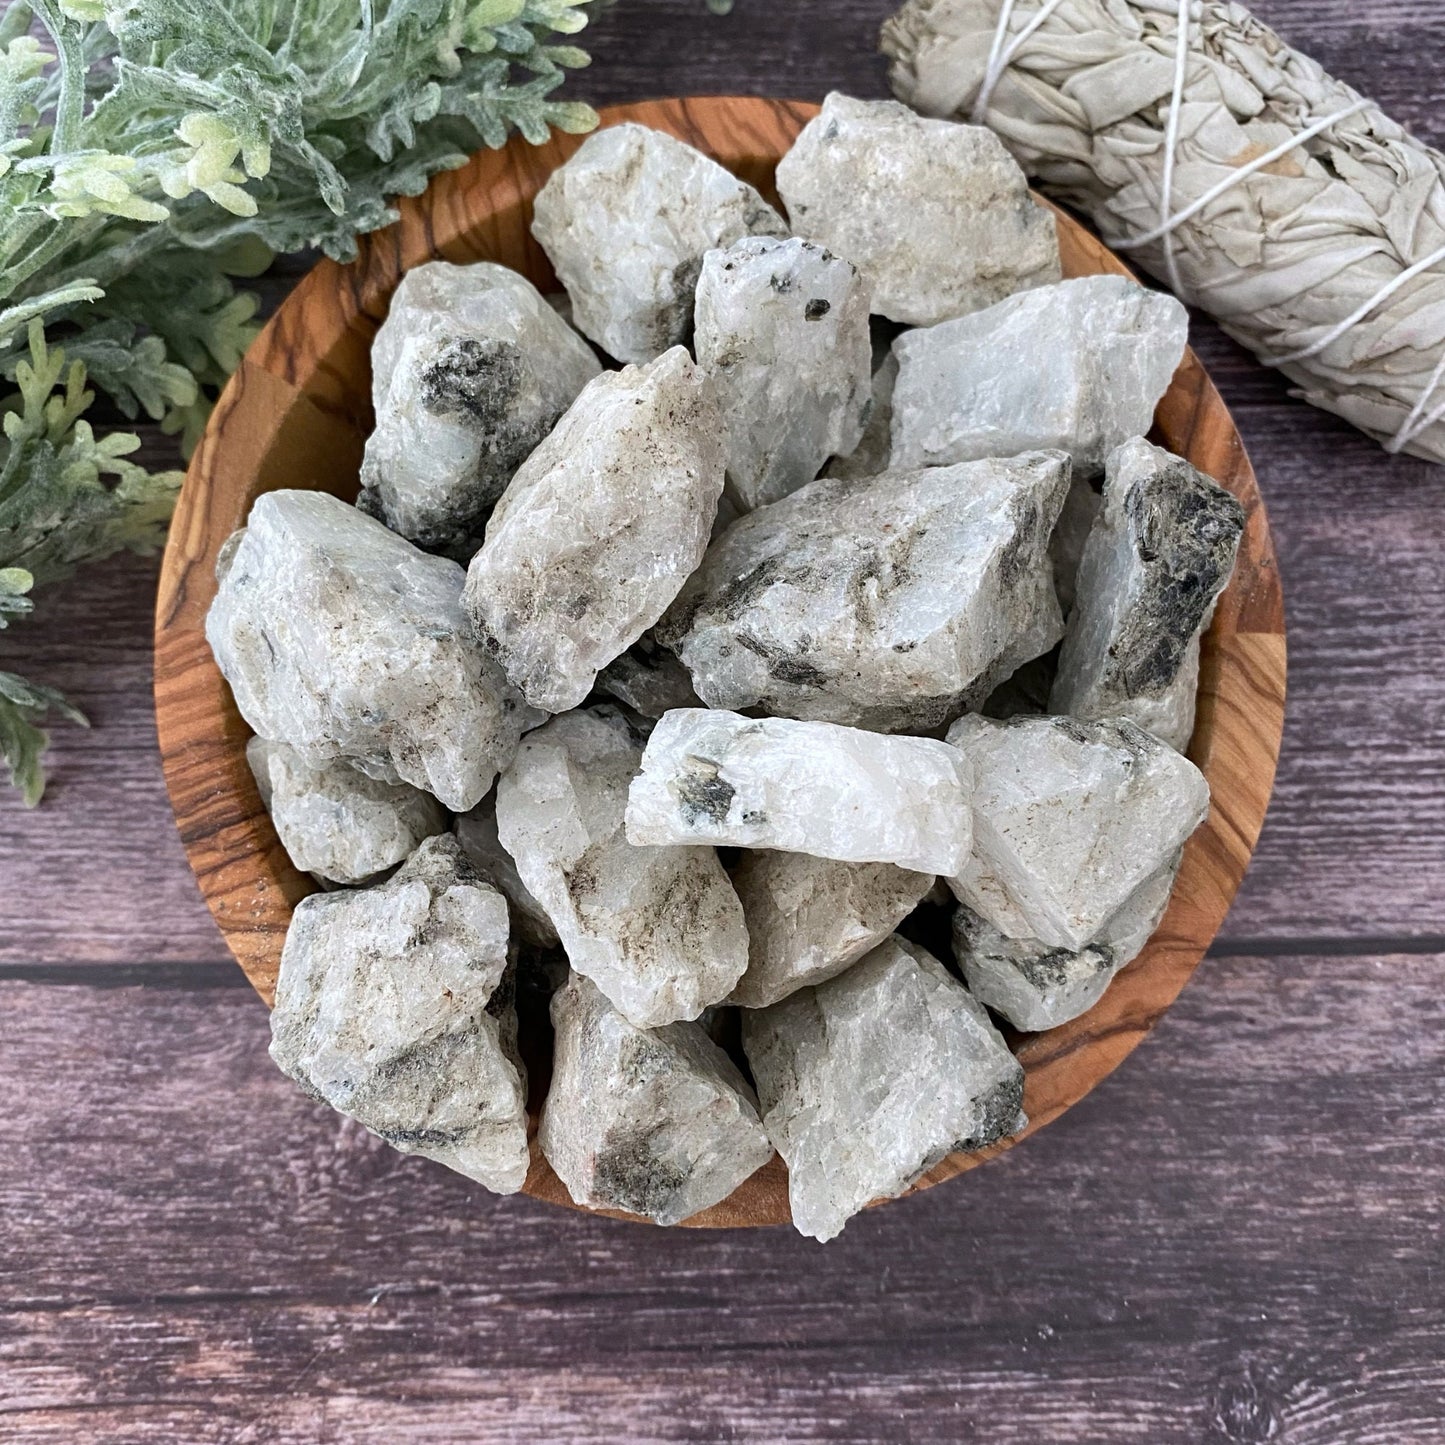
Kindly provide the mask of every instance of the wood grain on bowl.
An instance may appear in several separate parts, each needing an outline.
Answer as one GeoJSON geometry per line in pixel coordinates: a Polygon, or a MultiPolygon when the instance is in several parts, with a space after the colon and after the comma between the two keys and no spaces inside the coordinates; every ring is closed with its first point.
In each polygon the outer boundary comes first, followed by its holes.
{"type": "MultiPolygon", "coordinates": [[[[155,677],[157,723],[167,785],[190,864],[228,944],[260,995],[270,1002],[291,909],[314,886],[291,865],[260,802],[243,753],[248,733],[204,641],[204,616],[215,592],[214,561],[259,494],[283,487],[319,488],[354,498],[364,439],[371,424],[369,346],[402,272],[428,259],[500,261],[521,271],[544,290],[556,286],[549,265],[528,231],[531,197],[582,140],[559,135],[538,148],[517,140],[435,180],[423,197],[401,203],[399,223],[362,241],[359,259],[345,267],[326,260],[309,273],[253,345],[221,398],[187,474],[163,564],[156,614],[155,677]]],[[[1070,1107],[1119,1064],[1165,1011],[1198,965],[1234,898],[1259,834],[1270,795],[1283,725],[1286,664],[1282,593],[1265,511],[1239,435],[1215,387],[1190,351],[1157,413],[1155,438],[1228,487],[1246,506],[1247,524],[1236,571],[1203,644],[1199,717],[1189,754],[1210,779],[1213,801],[1209,819],[1189,843],[1168,914],[1139,960],[1123,971],[1097,1006],[1072,1024],[1021,1040],[1017,1052],[1027,1071],[1025,1101],[1030,1134],[1070,1107]]],[[[632,120],[679,135],[771,195],[774,164],[816,107],[739,97],[648,102],[603,111],[603,125],[632,120]]],[[[776,1158],[726,1201],[688,1223],[705,1226],[760,1225],[787,1221],[786,1171],[776,1158]]],[[[1064,274],[1130,273],[1097,239],[1059,212],[1064,274]]],[[[951,1155],[919,1182],[920,1189],[967,1170],[1009,1147],[1010,1141],[976,1154],[951,1155]]],[[[566,1205],[571,1198],[536,1151],[526,1192],[566,1205]]]]}

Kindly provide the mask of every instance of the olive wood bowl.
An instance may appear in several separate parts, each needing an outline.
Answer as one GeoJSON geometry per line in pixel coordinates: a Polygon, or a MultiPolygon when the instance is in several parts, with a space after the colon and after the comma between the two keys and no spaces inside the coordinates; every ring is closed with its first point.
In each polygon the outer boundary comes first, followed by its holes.
{"type": "MultiPolygon", "coordinates": [[[[560,135],[536,148],[518,139],[436,179],[422,197],[401,201],[399,222],[361,240],[359,259],[345,266],[324,260],[305,277],[252,345],[220,398],[184,481],[161,572],[155,631],[155,700],[164,771],[180,833],[204,897],[238,962],[262,998],[270,1003],[292,907],[315,886],[290,864],[259,797],[243,752],[249,735],[203,638],[218,549],[264,491],[316,487],[353,500],[365,438],[372,424],[369,347],[403,271],[428,260],[505,262],[546,291],[557,284],[546,257],[529,232],[532,200],[551,172],[574,152],[581,139],[560,135]]],[[[1286,655],[1282,593],[1265,511],[1242,441],[1215,387],[1191,350],[1158,409],[1154,437],[1230,489],[1244,505],[1248,520],[1236,570],[1203,643],[1198,719],[1189,752],[1213,790],[1210,817],[1189,842],[1168,913],[1146,949],[1088,1013],[1063,1027],[1012,1039],[1026,1073],[1027,1137],[1060,1115],[1116,1068],[1171,1004],[1202,959],[1234,898],[1257,840],[1271,792],[1284,718],[1286,655]]],[[[732,97],[668,100],[610,108],[601,125],[635,121],[681,137],[774,198],[773,168],[817,107],[799,103],[732,97]]],[[[687,1222],[699,1226],[751,1226],[789,1221],[785,1166],[776,1157],[723,1202],[687,1222]]],[[[1132,274],[1101,242],[1060,211],[1064,275],[1132,274]]],[[[536,1092],[533,1088],[532,1163],[524,1191],[542,1200],[572,1203],[536,1146],[536,1092]]],[[[918,1181],[919,1190],[971,1169],[1018,1141],[1008,1140],[978,1153],[953,1153],[918,1181]]]]}

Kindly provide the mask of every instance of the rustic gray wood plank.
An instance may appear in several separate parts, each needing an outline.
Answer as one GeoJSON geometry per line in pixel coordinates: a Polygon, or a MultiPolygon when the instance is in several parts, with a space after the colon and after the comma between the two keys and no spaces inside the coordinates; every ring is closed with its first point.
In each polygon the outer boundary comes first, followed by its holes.
{"type": "Polygon", "coordinates": [[[1440,1438],[1445,1381],[1445,1299],[1440,1295],[1439,1181],[1445,1174],[1445,1012],[1440,957],[1216,961],[1132,1060],[1067,1117],[998,1162],[920,1197],[862,1216],[825,1249],[781,1229],[719,1233],[655,1230],[491,1196],[435,1165],[398,1156],[301,1096],[265,1058],[265,1012],[246,992],[0,984],[8,1044],[0,1054],[0,1152],[0,1436],[7,1440],[265,1441],[970,1440],[1016,1445],[1105,1440],[1411,1445],[1440,1438]]]}

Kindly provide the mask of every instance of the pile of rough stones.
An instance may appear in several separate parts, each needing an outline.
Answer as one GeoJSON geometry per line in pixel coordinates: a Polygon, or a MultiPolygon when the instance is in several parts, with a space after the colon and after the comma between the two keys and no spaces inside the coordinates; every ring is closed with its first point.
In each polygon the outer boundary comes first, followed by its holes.
{"type": "Polygon", "coordinates": [[[437,1160],[502,1193],[522,1188],[531,1161],[517,1013],[548,999],[554,1041],[538,1147],[577,1202],[676,1223],[720,1202],[779,1151],[798,1230],[826,1240],[871,1199],[899,1194],[950,1151],[981,1149],[1022,1127],[1023,1073],[991,1016],[1023,1032],[1052,1028],[1088,1010],[1158,925],[1187,839],[1210,806],[1205,778],[1182,754],[1193,728],[1201,634],[1231,571],[1245,518],[1236,500],[1185,462],[1142,439],[1187,344],[1184,308],[1119,276],[1062,281],[1055,224],[993,134],[834,94],[777,169],[787,221],[752,188],[677,139],[631,124],[595,133],[537,196],[533,229],[567,292],[551,299],[501,265],[428,263],[406,275],[373,347],[375,416],[356,507],[313,489],[265,494],[224,551],[207,636],[254,738],[249,761],[285,849],[324,886],[295,909],[276,988],[272,1056],[303,1087],[398,1148],[437,1160]],[[956,898],[951,962],[920,945],[921,919],[956,898]]]}

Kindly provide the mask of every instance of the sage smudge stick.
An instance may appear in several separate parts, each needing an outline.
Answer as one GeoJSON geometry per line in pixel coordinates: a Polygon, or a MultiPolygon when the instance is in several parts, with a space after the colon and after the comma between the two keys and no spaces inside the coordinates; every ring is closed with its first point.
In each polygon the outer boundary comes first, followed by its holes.
{"type": "Polygon", "coordinates": [[[1348,420],[1390,449],[1445,463],[1445,155],[1417,140],[1371,102],[1286,43],[1240,4],[1180,0],[909,0],[882,31],[895,93],[924,114],[987,123],[1046,192],[1090,217],[1105,240],[1218,320],[1224,330],[1296,383],[1298,397],[1348,420]]]}

